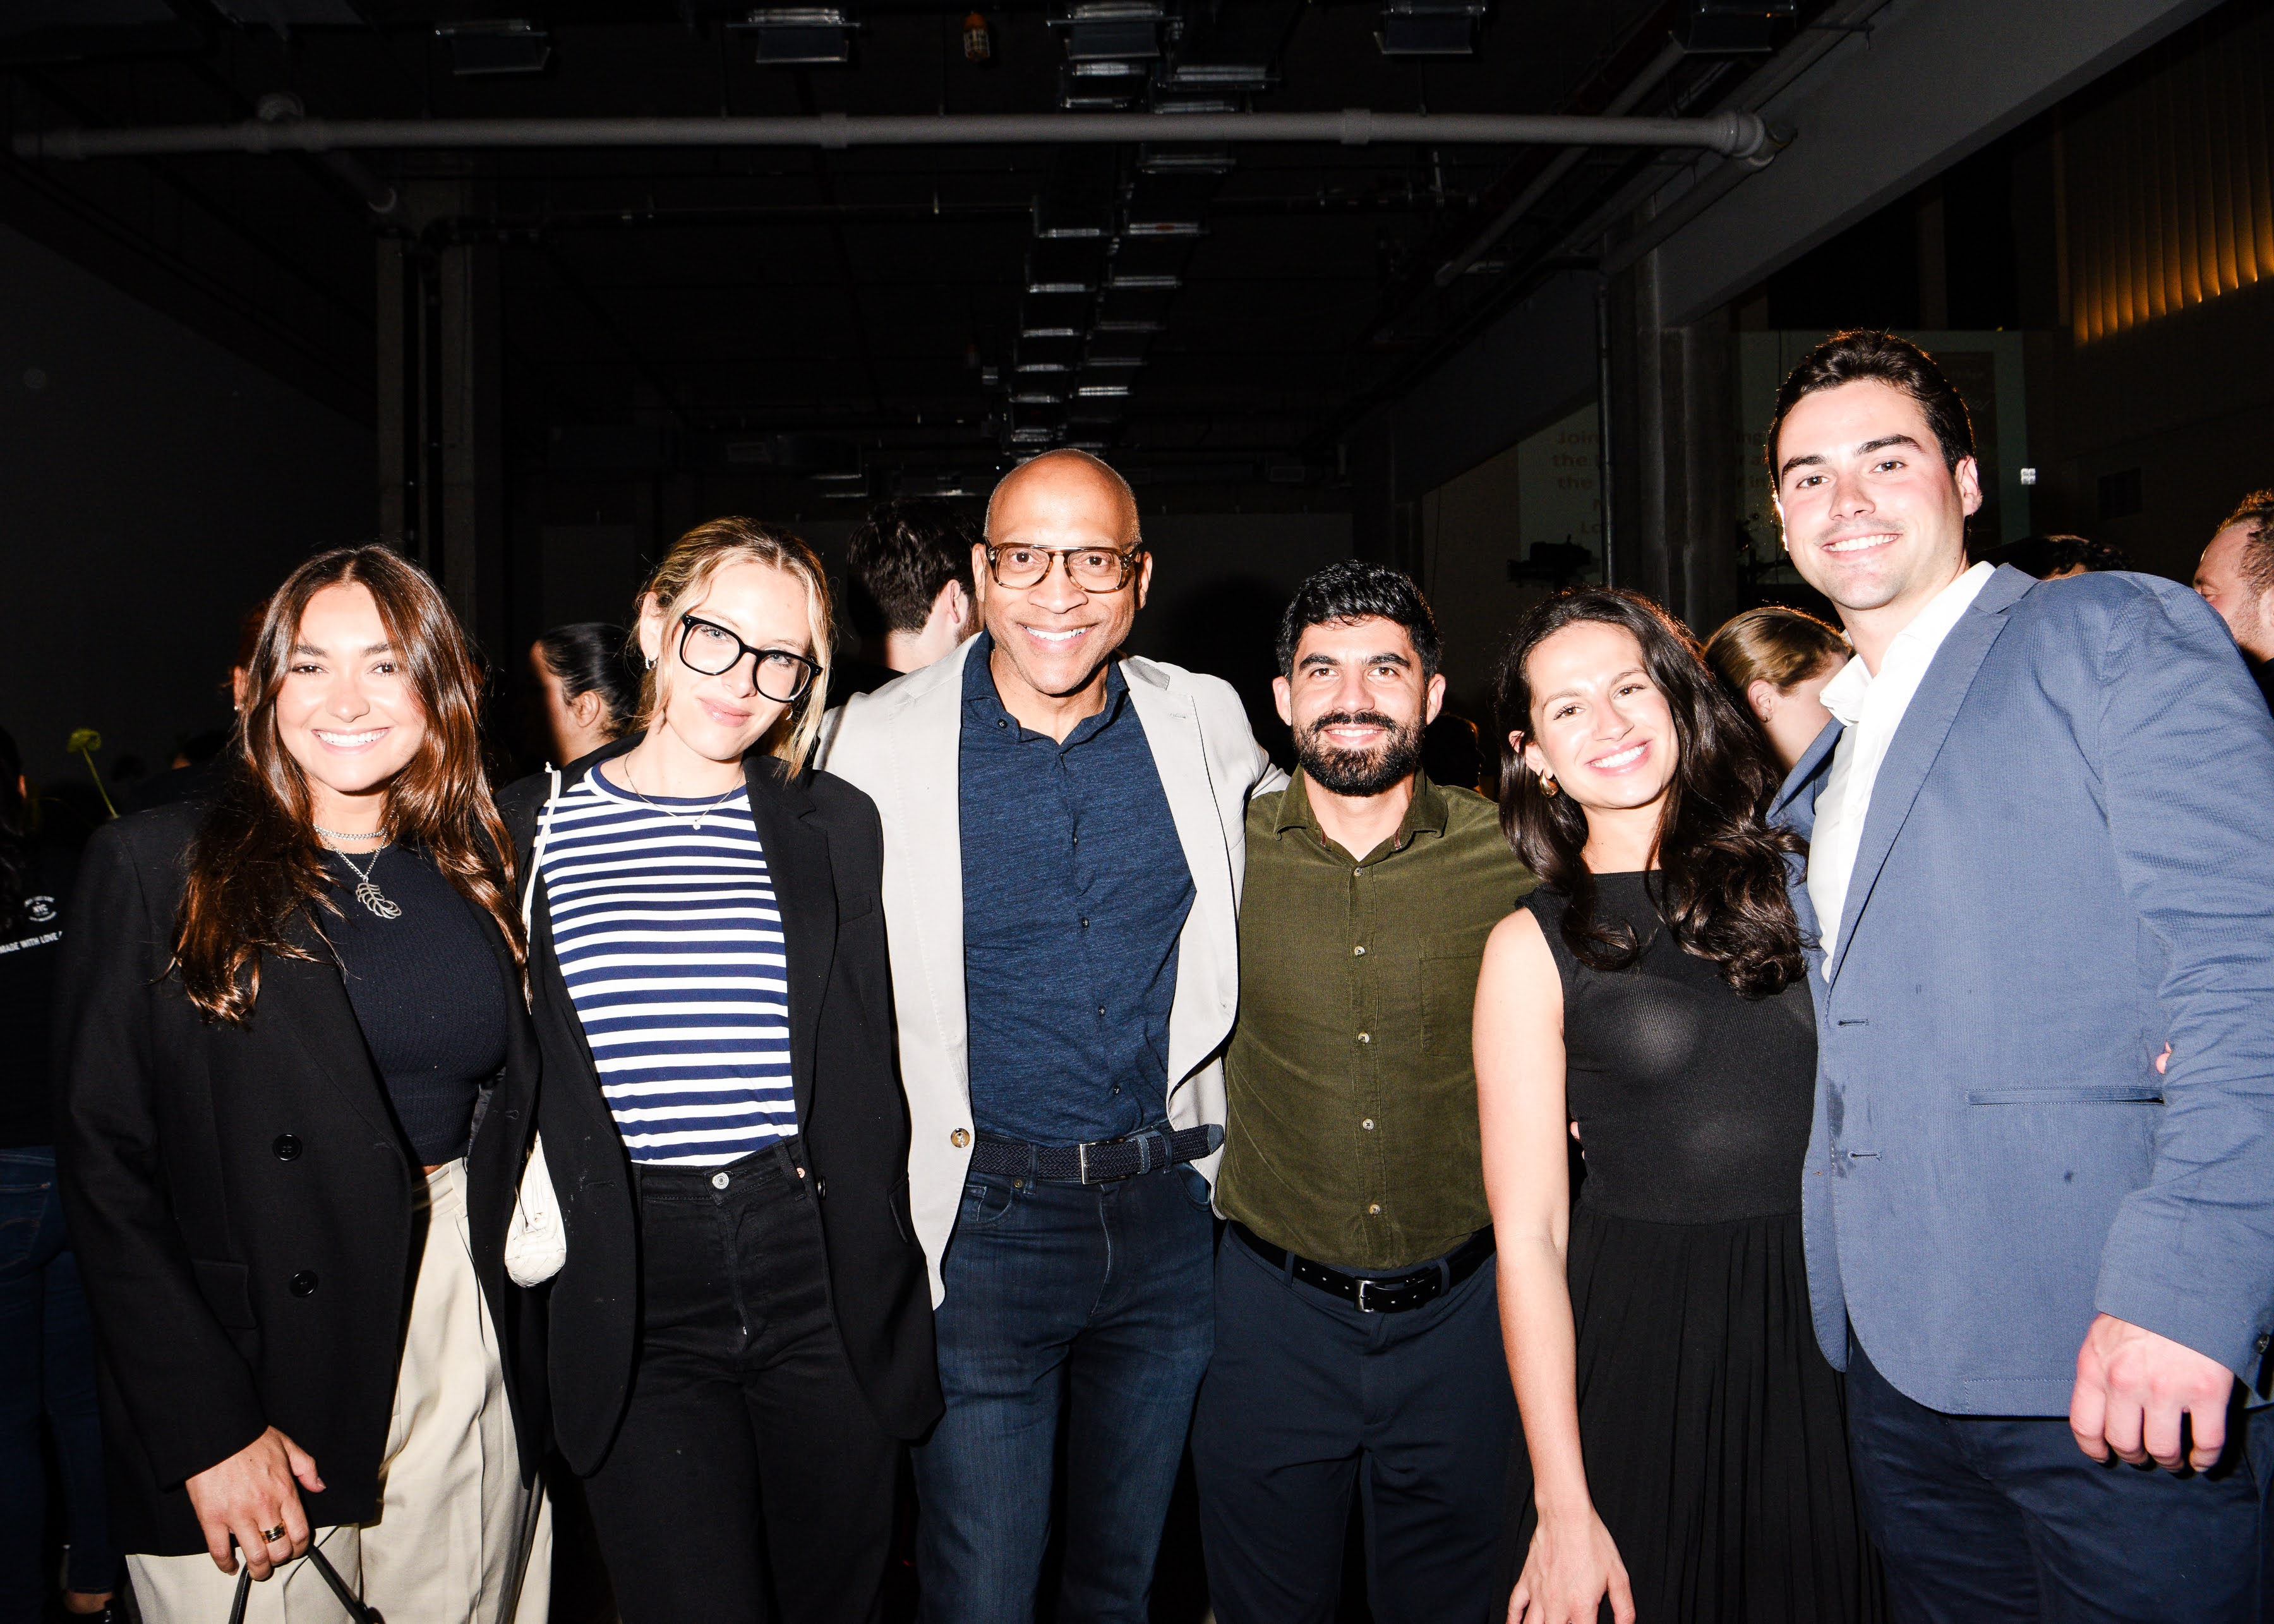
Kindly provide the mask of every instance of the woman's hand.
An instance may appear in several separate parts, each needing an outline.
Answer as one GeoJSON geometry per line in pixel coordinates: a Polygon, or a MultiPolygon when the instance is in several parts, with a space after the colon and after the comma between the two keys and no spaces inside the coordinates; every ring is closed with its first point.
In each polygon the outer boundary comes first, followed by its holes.
{"type": "Polygon", "coordinates": [[[1608,1596],[1617,1624],[1635,1624],[1636,1613],[1629,1578],[1613,1539],[1591,1505],[1583,1518],[1552,1522],[1543,1517],[1536,1530],[1522,1572],[1511,1595],[1507,1624],[1597,1624],[1600,1602],[1608,1596]]]}
{"type": "Polygon", "coordinates": [[[233,1538],[256,1581],[265,1581],[276,1566],[305,1554],[312,1532],[297,1492],[300,1485],[313,1492],[324,1489],[313,1459],[272,1425],[250,1445],[214,1466],[188,1478],[184,1486],[215,1562],[224,1575],[234,1575],[237,1569],[230,1547],[233,1538]],[[283,1533],[273,1541],[267,1536],[280,1528],[283,1533]]]}

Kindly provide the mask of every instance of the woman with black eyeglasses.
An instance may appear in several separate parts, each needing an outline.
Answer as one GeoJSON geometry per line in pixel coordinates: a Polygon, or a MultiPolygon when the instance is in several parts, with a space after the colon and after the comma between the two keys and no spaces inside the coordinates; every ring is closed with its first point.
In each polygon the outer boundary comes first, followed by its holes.
{"type": "Polygon", "coordinates": [[[878,1619],[900,1449],[939,1413],[925,1265],[906,1209],[907,1113],[895,1068],[876,808],[860,791],[806,766],[826,703],[831,616],[821,565],[802,542],[748,520],[721,519],[691,530],[665,557],[638,599],[643,725],[576,773],[527,779],[501,799],[526,875],[532,1002],[546,1065],[539,1124],[567,1227],[567,1260],[552,1286],[550,1357],[556,1436],[587,1495],[624,1621],[878,1619]]]}

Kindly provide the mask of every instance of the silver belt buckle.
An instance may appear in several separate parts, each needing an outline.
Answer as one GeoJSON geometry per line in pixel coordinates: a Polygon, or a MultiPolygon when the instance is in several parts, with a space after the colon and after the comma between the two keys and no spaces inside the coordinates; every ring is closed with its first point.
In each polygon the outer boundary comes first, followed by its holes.
{"type": "Polygon", "coordinates": [[[1367,1302],[1367,1289],[1381,1283],[1372,1279],[1362,1277],[1357,1281],[1356,1305],[1359,1312],[1368,1313],[1381,1312],[1367,1302]]]}
{"type": "Polygon", "coordinates": [[[1088,1153],[1090,1147],[1088,1142],[1078,1142],[1077,1147],[1078,1175],[1079,1182],[1085,1185],[1090,1183],[1088,1171],[1088,1153]]]}

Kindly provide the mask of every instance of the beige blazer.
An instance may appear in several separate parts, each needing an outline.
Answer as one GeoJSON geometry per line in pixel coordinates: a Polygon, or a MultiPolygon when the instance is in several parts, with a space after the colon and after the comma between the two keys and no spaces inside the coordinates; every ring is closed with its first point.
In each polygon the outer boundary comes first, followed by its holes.
{"type": "MultiPolygon", "coordinates": [[[[935,1306],[944,1297],[940,1263],[958,1214],[974,1133],[969,1091],[960,838],[960,747],[963,673],[976,638],[943,659],[870,694],[852,696],[825,733],[817,764],[868,793],[881,812],[885,845],[883,883],[902,1079],[911,1113],[910,1213],[929,1261],[935,1306]]],[[[1170,1028],[1168,1114],[1175,1128],[1226,1120],[1221,1054],[1232,1026],[1238,996],[1237,914],[1243,876],[1245,808],[1250,794],[1285,780],[1254,739],[1239,699],[1223,680],[1134,657],[1120,665],[1152,752],[1196,891],[1181,936],[1170,1028]]],[[[1212,1182],[1219,1153],[1193,1165],[1212,1182]]]]}

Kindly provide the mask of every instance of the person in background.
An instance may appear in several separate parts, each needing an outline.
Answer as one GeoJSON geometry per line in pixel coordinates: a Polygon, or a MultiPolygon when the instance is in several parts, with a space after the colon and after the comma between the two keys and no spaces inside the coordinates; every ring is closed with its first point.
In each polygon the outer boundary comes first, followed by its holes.
{"type": "Polygon", "coordinates": [[[507,1229],[534,1127],[538,1057],[525,1005],[506,836],[481,771],[478,666],[440,589],[395,551],[374,545],[320,553],[295,570],[271,599],[245,677],[239,741],[216,796],[168,805],[107,823],[87,846],[72,901],[59,989],[57,1149],[64,1204],[97,1333],[114,1527],[144,1624],[208,1624],[229,1614],[241,1565],[251,1572],[253,1620],[337,1617],[312,1547],[387,1618],[484,1624],[542,1620],[549,1594],[550,1527],[535,1477],[546,1428],[534,1297],[505,1278],[507,1229]]]}
{"type": "Polygon", "coordinates": [[[2079,536],[2058,533],[2029,537],[1989,551],[1984,557],[1993,566],[2009,565],[2031,576],[2046,581],[2069,578],[2087,574],[2132,569],[2132,564],[2121,548],[2079,536]]]}
{"type": "Polygon", "coordinates": [[[1617,1624],[1834,1624],[1879,1617],[1882,1603],[1847,1458],[1841,1384],[1812,1338],[1800,1211],[1817,1045],[1801,930],[1787,887],[1800,841],[1766,821],[1781,772],[1686,632],[1645,598],[1591,588],[1538,605],[1520,622],[1496,680],[1503,753],[1502,826],[1542,883],[1491,936],[1479,985],[1474,1029],[1487,1188],[1497,1233],[1507,1356],[1523,1423],[1511,1465],[1508,1523],[1511,1624],[1593,1624],[1606,1598],[1617,1624]],[[1571,1139],[1585,1160],[1577,1203],[1568,1194],[1571,1139]]]}
{"type": "Polygon", "coordinates": [[[1803,1185],[1815,1328],[1827,1359],[1844,1370],[1856,1474],[1900,1614],[1925,1620],[2044,1618],[2202,1624],[2260,1620],[2265,1490],[2274,1470],[2274,1408],[2248,1406],[2274,1339],[2274,726],[2217,617],[2185,586],[2140,573],[2097,573],[2054,585],[1966,559],[1965,523],[1984,500],[1967,405],[1931,356],[1897,335],[1837,333],[1802,359],[1781,387],[1765,445],[1787,549],[1798,573],[1835,605],[1857,655],[1822,695],[1841,726],[1826,729],[1788,777],[1771,816],[1809,843],[1792,897],[1810,948],[1819,1036],[1816,1116],[1803,1185]]]}
{"type": "Polygon", "coordinates": [[[529,893],[531,992],[545,1060],[543,1135],[570,1244],[549,1292],[553,1412],[559,1445],[584,1488],[619,1608],[627,1624],[871,1624],[880,1617],[903,1440],[921,1434],[939,1411],[923,1257],[906,1213],[907,1109],[895,1072],[877,810],[859,790],[807,767],[828,695],[831,613],[821,563],[801,540],[746,518],[717,518],[681,536],[650,576],[636,605],[644,675],[634,731],[567,770],[523,780],[501,798],[529,893]]]}
{"type": "Polygon", "coordinates": [[[1705,648],[1704,658],[1733,698],[1759,723],[1783,769],[1788,771],[1832,718],[1819,698],[1824,687],[1852,657],[1853,650],[1836,629],[1799,610],[1773,604],[1743,612],[1718,628],[1705,648]]]}
{"type": "Polygon", "coordinates": [[[1350,560],[1315,574],[1295,593],[1278,629],[1277,710],[1291,728],[1299,770],[1288,788],[1255,795],[1246,812],[1248,871],[1240,911],[1240,1013],[1224,1063],[1229,1110],[1216,1205],[1231,1223],[1216,1257],[1215,1353],[1200,1394],[1192,1440],[1210,1601],[1219,1624],[1329,1624],[1336,1618],[1352,1491],[1363,1503],[1369,1611],[1379,1623],[1484,1624],[1497,1613],[1493,1575],[1513,1406],[1502,1350],[1468,1024],[1485,938],[1535,882],[1501,835],[1493,805],[1470,788],[1440,786],[1420,767],[1425,730],[1445,693],[1434,617],[1408,576],[1381,564],[1350,560]]]}
{"type": "Polygon", "coordinates": [[[600,622],[576,622],[553,628],[537,638],[529,650],[530,662],[543,695],[546,718],[554,760],[563,764],[576,762],[618,738],[636,724],[640,689],[626,655],[628,635],[621,627],[600,622]]]}
{"type": "Polygon", "coordinates": [[[41,1624],[48,1583],[42,1570],[49,1470],[41,1450],[41,1421],[44,1410],[60,1472],[68,1566],[61,1605],[72,1617],[107,1618],[119,1574],[119,1558],[109,1538],[93,1343],[85,1297],[60,1204],[49,1096],[51,1014],[75,861],[65,848],[35,840],[30,830],[27,785],[13,736],[0,729],[0,1624],[41,1624]]]}
{"type": "MultiPolygon", "coordinates": [[[[168,769],[138,784],[132,793],[120,795],[120,810],[123,814],[185,801],[211,799],[218,791],[230,764],[225,758],[233,731],[210,730],[185,744],[168,769]]],[[[229,698],[233,714],[243,713],[247,676],[266,617],[266,600],[247,610],[238,620],[237,643],[227,681],[219,689],[229,698]]]]}
{"type": "Polygon", "coordinates": [[[1228,683],[1120,652],[1152,579],[1133,492],[1103,461],[1068,447],[1027,461],[998,484],[974,566],[985,631],[930,667],[845,705],[826,766],[876,797],[885,830],[884,888],[902,1071],[915,1126],[908,1176],[915,1229],[931,1261],[945,1416],[915,1453],[918,1581],[925,1624],[1017,1624],[1034,1616],[1063,1458],[1065,1554],[1057,1617],[1141,1624],[1213,1327],[1210,1181],[1224,1117],[1221,1052],[1238,1003],[1238,913],[1248,793],[1279,780],[1228,683]]]}
{"type": "Polygon", "coordinates": [[[848,543],[854,622],[871,639],[881,637],[884,669],[863,664],[855,683],[837,688],[840,697],[870,691],[896,676],[918,670],[945,657],[981,628],[974,598],[972,557],[980,536],[970,521],[938,500],[914,498],[887,500],[872,508],[848,543]]]}
{"type": "Polygon", "coordinates": [[[2194,577],[2194,587],[2225,622],[2237,644],[2256,666],[2274,660],[2274,488],[2252,492],[2218,526],[2202,554],[2194,577]]]}

